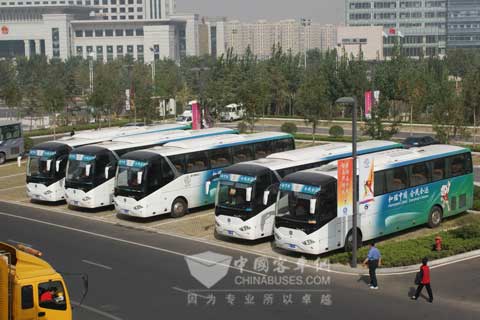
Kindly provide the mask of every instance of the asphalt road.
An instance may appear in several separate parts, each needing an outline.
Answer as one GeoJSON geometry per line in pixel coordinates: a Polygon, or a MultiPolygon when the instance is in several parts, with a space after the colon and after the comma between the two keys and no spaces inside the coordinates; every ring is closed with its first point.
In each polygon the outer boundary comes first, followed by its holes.
{"type": "MultiPolygon", "coordinates": [[[[369,290],[364,277],[332,273],[314,269],[292,270],[297,266],[280,262],[269,261],[269,272],[254,267],[255,256],[246,251],[241,252],[227,247],[220,247],[189,239],[145,232],[62,214],[0,202],[0,241],[21,242],[32,246],[44,252],[44,258],[58,270],[65,272],[80,272],[89,274],[90,290],[83,306],[74,310],[75,318],[92,320],[101,319],[221,319],[378,319],[478,319],[480,315],[480,259],[474,259],[432,270],[432,285],[436,299],[432,305],[423,299],[412,301],[408,298],[413,288],[413,274],[379,277],[380,291],[369,290]],[[211,272],[198,278],[205,283],[221,278],[222,269],[229,273],[210,289],[191,276],[185,257],[209,251],[223,255],[220,266],[213,263],[216,257],[211,255],[200,261],[193,270],[198,273],[207,269],[211,272]],[[274,285],[248,285],[248,281],[265,279],[265,274],[285,279],[274,285]],[[324,284],[310,285],[301,284],[309,278],[320,280],[324,284]],[[196,305],[192,295],[188,296],[187,292],[196,292],[196,305]],[[284,277],[289,275],[301,276],[296,280],[284,277]],[[247,260],[244,266],[239,262],[241,257],[247,260]]],[[[67,278],[72,299],[78,301],[81,291],[80,281],[67,278]]]]}

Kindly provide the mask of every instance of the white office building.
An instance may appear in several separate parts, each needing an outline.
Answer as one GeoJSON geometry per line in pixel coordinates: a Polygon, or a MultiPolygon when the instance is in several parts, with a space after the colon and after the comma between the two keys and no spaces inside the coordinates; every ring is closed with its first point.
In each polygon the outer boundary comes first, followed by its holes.
{"type": "Polygon", "coordinates": [[[0,0],[0,57],[44,55],[50,58],[67,59],[72,56],[93,57],[99,60],[107,61],[129,55],[140,61],[150,62],[154,59],[170,58],[176,60],[183,56],[200,54],[198,32],[199,16],[194,14],[186,15],[177,15],[175,11],[175,0],[46,0],[40,1],[0,0]]]}

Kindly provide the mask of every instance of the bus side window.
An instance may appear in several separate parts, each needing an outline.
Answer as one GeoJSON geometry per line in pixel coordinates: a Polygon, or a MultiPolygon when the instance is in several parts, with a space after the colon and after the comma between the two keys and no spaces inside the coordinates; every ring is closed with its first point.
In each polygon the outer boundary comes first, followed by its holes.
{"type": "Polygon", "coordinates": [[[23,286],[21,289],[21,301],[22,309],[24,310],[33,308],[34,304],[33,291],[33,286],[31,285],[26,285],[28,286],[23,286]]]}
{"type": "Polygon", "coordinates": [[[462,155],[458,155],[452,156],[447,158],[447,166],[449,174],[449,177],[455,177],[460,176],[465,174],[465,163],[466,165],[464,154],[460,154],[462,155]]]}
{"type": "Polygon", "coordinates": [[[15,138],[16,139],[21,137],[21,130],[20,125],[14,125],[13,128],[13,138],[15,138]]]}
{"type": "Polygon", "coordinates": [[[465,174],[471,174],[473,172],[473,168],[472,159],[471,153],[466,153],[464,154],[465,158],[465,174]]]}
{"type": "Polygon", "coordinates": [[[182,174],[186,173],[185,166],[185,155],[177,155],[173,156],[170,156],[169,159],[172,163],[176,170],[181,174],[182,174]]]}
{"type": "Polygon", "coordinates": [[[210,160],[210,164],[212,169],[221,168],[229,166],[233,163],[232,162],[230,151],[230,148],[228,148],[222,147],[224,148],[216,149],[208,151],[209,158],[210,160]]]}
{"type": "Polygon", "coordinates": [[[165,159],[161,159],[161,165],[162,171],[161,169],[162,175],[162,181],[161,185],[162,187],[167,184],[174,180],[174,178],[175,176],[173,171],[170,166],[165,159]]]}
{"type": "Polygon", "coordinates": [[[386,171],[385,170],[386,180],[387,192],[392,192],[402,190],[406,188],[409,184],[408,183],[407,167],[399,167],[397,168],[390,169],[386,171]]]}
{"type": "Polygon", "coordinates": [[[432,182],[438,181],[443,179],[446,177],[445,172],[445,158],[441,158],[441,159],[432,160],[431,162],[432,172],[432,182]]]}
{"type": "Polygon", "coordinates": [[[423,162],[419,163],[413,164],[409,166],[410,174],[410,187],[413,187],[425,184],[429,182],[430,178],[430,173],[429,166],[427,166],[427,163],[423,162]]]}
{"type": "Polygon", "coordinates": [[[378,171],[380,172],[375,172],[374,177],[374,194],[375,196],[379,196],[385,194],[385,171],[378,171]]]}
{"type": "Polygon", "coordinates": [[[209,166],[208,163],[208,158],[206,152],[202,151],[200,152],[193,153],[187,155],[186,159],[187,173],[191,173],[196,172],[207,170],[209,166]]]}
{"type": "Polygon", "coordinates": [[[271,146],[272,142],[268,141],[264,142],[261,142],[257,143],[254,145],[255,151],[255,159],[259,159],[267,157],[268,155],[272,153],[272,149],[271,146]]]}
{"type": "Polygon", "coordinates": [[[254,158],[253,145],[238,145],[240,146],[236,146],[232,147],[233,161],[234,164],[247,161],[254,160],[254,158]]]}

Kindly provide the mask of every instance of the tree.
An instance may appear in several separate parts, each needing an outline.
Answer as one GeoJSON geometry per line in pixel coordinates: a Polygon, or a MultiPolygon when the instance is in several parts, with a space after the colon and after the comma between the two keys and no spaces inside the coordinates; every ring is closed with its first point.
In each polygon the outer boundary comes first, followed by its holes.
{"type": "Polygon", "coordinates": [[[474,132],[473,133],[473,141],[474,147],[476,144],[477,122],[477,118],[479,114],[480,108],[480,86],[478,85],[480,82],[480,67],[477,67],[468,72],[465,77],[463,81],[463,94],[465,107],[471,115],[473,119],[474,132]]]}
{"type": "Polygon", "coordinates": [[[318,122],[322,117],[326,118],[328,113],[329,105],[327,83],[323,75],[317,69],[310,69],[306,72],[304,80],[299,89],[298,96],[298,105],[300,114],[302,115],[306,123],[312,126],[312,135],[313,143],[315,143],[315,136],[318,122]]]}

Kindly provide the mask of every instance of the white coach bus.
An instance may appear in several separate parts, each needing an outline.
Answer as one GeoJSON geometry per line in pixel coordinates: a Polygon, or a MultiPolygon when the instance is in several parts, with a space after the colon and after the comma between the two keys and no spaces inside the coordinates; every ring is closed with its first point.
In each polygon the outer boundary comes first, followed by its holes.
{"type": "Polygon", "coordinates": [[[47,202],[57,202],[65,199],[64,187],[65,177],[65,171],[68,154],[74,149],[78,147],[102,142],[111,140],[115,138],[141,135],[156,132],[160,132],[170,130],[187,130],[186,126],[174,124],[161,125],[138,127],[134,126],[130,127],[112,128],[96,130],[83,131],[72,136],[62,138],[55,141],[47,142],[36,145],[29,151],[28,156],[26,176],[27,194],[31,199],[47,202]]]}
{"type": "MultiPolygon", "coordinates": [[[[350,157],[352,152],[352,147],[350,143],[331,143],[329,144],[273,154],[264,159],[234,165],[225,169],[220,178],[220,186],[217,190],[218,194],[216,199],[215,216],[216,232],[222,236],[252,240],[272,236],[275,213],[275,205],[279,184],[283,177],[291,173],[319,166],[338,159],[350,157]],[[246,197],[247,193],[251,194],[249,201],[246,197]]],[[[367,141],[358,143],[358,154],[364,154],[403,147],[401,144],[387,141],[367,141]]]]}
{"type": "Polygon", "coordinates": [[[236,134],[236,130],[224,128],[213,128],[202,130],[180,131],[180,130],[161,132],[153,134],[115,139],[111,141],[99,144],[80,147],[71,152],[68,158],[65,186],[66,202],[74,207],[92,208],[97,208],[107,206],[113,204],[113,198],[115,174],[119,158],[126,153],[134,151],[153,147],[163,145],[170,142],[226,134],[236,134]]]}
{"type": "MultiPolygon", "coordinates": [[[[359,205],[358,226],[357,232],[358,246],[365,240],[370,240],[417,226],[425,224],[432,228],[439,226],[443,218],[458,214],[471,208],[473,203],[473,185],[474,177],[470,150],[460,147],[445,145],[433,145],[419,148],[386,151],[374,154],[373,201],[359,205]]],[[[337,212],[337,185],[338,161],[320,167],[295,173],[285,177],[280,186],[277,202],[274,233],[276,246],[287,250],[317,255],[344,247],[349,251],[353,244],[352,216],[337,212]]],[[[360,157],[357,166],[364,161],[360,157]]],[[[363,191],[365,186],[361,186],[358,190],[363,191]]]]}
{"type": "Polygon", "coordinates": [[[291,135],[283,133],[264,132],[250,135],[227,135],[192,141],[186,141],[168,144],[162,147],[130,153],[122,157],[117,173],[115,193],[115,207],[120,214],[144,218],[170,213],[175,218],[183,216],[189,209],[214,204],[217,180],[224,168],[236,163],[265,157],[272,153],[282,151],[294,149],[294,140],[291,135]]]}

